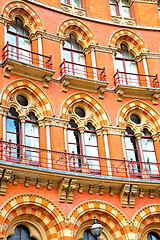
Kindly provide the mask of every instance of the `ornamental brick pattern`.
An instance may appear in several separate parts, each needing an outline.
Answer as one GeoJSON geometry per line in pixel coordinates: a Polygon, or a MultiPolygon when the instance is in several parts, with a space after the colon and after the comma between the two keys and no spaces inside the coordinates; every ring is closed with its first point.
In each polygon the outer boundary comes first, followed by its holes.
{"type": "Polygon", "coordinates": [[[146,115],[150,118],[147,119],[153,124],[155,124],[156,127],[155,130],[158,131],[160,130],[160,117],[159,115],[152,107],[145,103],[141,101],[138,100],[134,101],[134,100],[128,103],[124,106],[123,107],[120,112],[118,116],[118,123],[120,127],[124,127],[125,118],[130,111],[134,109],[140,109],[142,112],[142,114],[146,115]]]}
{"type": "Polygon", "coordinates": [[[66,20],[59,25],[57,32],[60,36],[66,37],[72,31],[76,32],[77,34],[81,36],[82,40],[82,43],[84,40],[85,44],[85,48],[86,47],[90,44],[96,44],[96,42],[97,42],[93,33],[84,23],[76,19],[69,19],[67,20],[66,20]]]}
{"type": "Polygon", "coordinates": [[[39,30],[44,30],[44,26],[42,21],[39,16],[35,11],[33,8],[32,8],[27,4],[23,2],[19,1],[13,1],[4,6],[6,7],[4,7],[2,10],[2,13],[4,17],[9,18],[13,18],[11,17],[17,13],[22,16],[27,18],[29,20],[30,24],[34,30],[34,31],[39,30]]]}
{"type": "Polygon", "coordinates": [[[25,80],[21,79],[23,80],[18,80],[13,82],[6,86],[6,87],[3,92],[2,97],[2,105],[7,106],[10,99],[10,96],[15,92],[19,90],[24,91],[28,90],[33,99],[34,98],[37,99],[37,107],[44,117],[45,116],[53,116],[53,110],[47,96],[45,94],[40,88],[31,82],[26,80],[25,80]]]}
{"type": "Polygon", "coordinates": [[[124,30],[119,30],[112,35],[110,39],[110,46],[113,47],[117,47],[119,41],[124,40],[130,44],[134,47],[134,51],[135,51],[140,54],[142,52],[146,52],[148,50],[143,40],[135,33],[127,29],[122,29],[124,30]]]}
{"type": "Polygon", "coordinates": [[[88,104],[88,108],[93,109],[94,109],[95,113],[95,117],[99,120],[98,121],[102,127],[102,125],[108,125],[110,124],[110,120],[109,117],[104,109],[100,103],[94,98],[88,94],[84,93],[78,93],[71,95],[64,103],[62,107],[61,112],[62,119],[67,119],[69,113],[68,112],[69,108],[74,104],[77,102],[84,102],[88,104]]]}
{"type": "Polygon", "coordinates": [[[47,237],[47,239],[61,239],[63,233],[62,232],[61,222],[63,222],[65,218],[64,217],[63,213],[61,211],[56,205],[46,198],[35,194],[23,194],[14,197],[5,203],[5,204],[0,210],[1,233],[2,235],[6,235],[6,230],[13,220],[18,217],[23,218],[23,216],[27,216],[32,222],[36,222],[40,224],[43,228],[46,233],[47,237]]]}

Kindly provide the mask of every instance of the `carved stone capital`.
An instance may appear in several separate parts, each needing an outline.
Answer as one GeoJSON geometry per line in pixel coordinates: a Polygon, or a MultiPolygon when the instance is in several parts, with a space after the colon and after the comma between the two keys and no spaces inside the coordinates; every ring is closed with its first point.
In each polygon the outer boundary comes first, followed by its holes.
{"type": "Polygon", "coordinates": [[[19,116],[19,119],[21,123],[25,123],[25,122],[27,118],[27,116],[19,116]]]}
{"type": "Polygon", "coordinates": [[[117,127],[108,126],[106,127],[108,130],[108,134],[113,135],[117,135],[124,136],[125,132],[125,128],[117,127]]]}
{"type": "Polygon", "coordinates": [[[7,116],[9,112],[9,108],[5,106],[1,105],[0,106],[0,114],[3,115],[7,116]]]}
{"type": "Polygon", "coordinates": [[[135,136],[139,141],[141,139],[142,135],[142,133],[138,132],[136,134],[135,132],[135,136]]]}
{"type": "Polygon", "coordinates": [[[66,128],[68,128],[69,122],[69,120],[66,120],[58,118],[53,118],[52,123],[53,126],[61,127],[66,128]]]}
{"type": "Polygon", "coordinates": [[[51,126],[52,125],[53,117],[45,117],[43,120],[45,126],[51,126]]]}
{"type": "Polygon", "coordinates": [[[3,71],[4,75],[4,77],[10,78],[10,75],[13,69],[13,66],[8,64],[7,63],[4,67],[3,71]]]}
{"type": "Polygon", "coordinates": [[[117,50],[117,48],[108,47],[99,45],[90,44],[88,47],[84,48],[83,52],[86,54],[91,52],[92,51],[96,51],[108,53],[113,54],[115,54],[117,50]]]}
{"type": "Polygon", "coordinates": [[[80,126],[79,128],[78,126],[78,129],[80,133],[84,133],[85,127],[84,126],[80,126]]]}

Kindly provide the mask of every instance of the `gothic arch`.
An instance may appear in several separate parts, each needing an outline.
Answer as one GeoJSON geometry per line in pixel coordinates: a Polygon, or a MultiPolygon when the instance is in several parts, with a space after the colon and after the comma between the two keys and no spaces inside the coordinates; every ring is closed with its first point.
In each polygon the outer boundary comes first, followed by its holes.
{"type": "Polygon", "coordinates": [[[127,45],[128,50],[134,54],[135,56],[140,54],[142,52],[147,52],[148,50],[145,43],[144,42],[139,35],[128,29],[122,29],[113,33],[109,41],[109,45],[114,48],[120,48],[120,44],[125,43],[125,45],[127,45]]]}
{"type": "Polygon", "coordinates": [[[59,239],[60,236],[62,236],[62,225],[65,219],[65,217],[61,210],[52,202],[48,199],[42,196],[35,194],[29,193],[24,194],[18,195],[13,197],[3,204],[1,208],[0,209],[0,218],[1,224],[0,231],[1,235],[6,236],[6,237],[10,234],[9,229],[10,231],[10,226],[14,225],[17,222],[21,220],[21,224],[27,225],[27,222],[37,228],[37,232],[39,232],[39,235],[42,235],[42,239],[59,239]]]}
{"type": "Polygon", "coordinates": [[[130,226],[131,230],[135,233],[135,236],[137,240],[140,240],[143,234],[146,229],[146,228],[150,228],[153,226],[155,229],[156,225],[159,226],[160,212],[160,204],[151,204],[153,205],[148,205],[142,208],[133,216],[130,226]]]}
{"type": "Polygon", "coordinates": [[[142,131],[143,127],[147,127],[149,131],[151,131],[152,134],[156,134],[160,129],[160,117],[159,113],[148,104],[142,101],[138,100],[132,100],[124,105],[120,110],[117,117],[117,125],[119,125],[121,127],[125,127],[127,122],[128,122],[128,116],[130,112],[140,113],[143,117],[144,120],[143,121],[140,127],[142,131]]]}
{"type": "Polygon", "coordinates": [[[1,12],[1,14],[11,22],[15,20],[15,17],[19,17],[22,21],[24,25],[24,26],[29,32],[30,33],[34,33],[38,30],[42,30],[41,31],[45,30],[45,28],[43,22],[37,12],[29,5],[23,1],[24,2],[16,0],[8,3],[4,6],[1,12]]]}
{"type": "Polygon", "coordinates": [[[97,42],[95,37],[91,29],[85,24],[81,21],[73,18],[74,19],[68,19],[64,21],[58,26],[57,33],[58,35],[63,37],[68,38],[68,37],[71,32],[75,34],[73,35],[76,35],[78,43],[79,43],[84,47],[82,48],[87,47],[91,44],[96,44],[97,42]]]}
{"type": "Polygon", "coordinates": [[[93,223],[93,220],[94,214],[97,218],[98,222],[101,222],[107,235],[107,231],[110,238],[108,239],[128,239],[127,236],[127,229],[129,226],[129,222],[125,215],[117,208],[111,204],[108,203],[104,201],[94,200],[89,200],[91,201],[86,201],[81,203],[72,210],[68,217],[68,228],[71,229],[73,239],[76,239],[78,231],[82,228],[83,225],[88,225],[88,226],[93,223]]]}
{"type": "Polygon", "coordinates": [[[92,124],[96,127],[94,128],[99,128],[104,125],[110,125],[111,123],[110,119],[103,106],[94,98],[88,94],[83,92],[81,92],[73,94],[66,99],[65,100],[62,105],[61,108],[60,113],[60,117],[63,119],[69,119],[73,114],[73,107],[77,105],[78,106],[85,106],[86,112],[88,108],[88,116],[86,116],[83,120],[84,124],[85,123],[88,121],[92,122],[92,124]]]}
{"type": "Polygon", "coordinates": [[[26,114],[30,111],[34,112],[38,119],[42,119],[46,116],[50,116],[51,118],[54,114],[54,111],[50,101],[45,93],[35,84],[29,80],[27,79],[20,79],[12,82],[5,86],[0,96],[0,99],[1,105],[8,107],[15,107],[19,114],[26,114]],[[23,108],[19,106],[16,100],[16,95],[20,94],[24,95],[27,98],[29,103],[27,107],[23,108]]]}

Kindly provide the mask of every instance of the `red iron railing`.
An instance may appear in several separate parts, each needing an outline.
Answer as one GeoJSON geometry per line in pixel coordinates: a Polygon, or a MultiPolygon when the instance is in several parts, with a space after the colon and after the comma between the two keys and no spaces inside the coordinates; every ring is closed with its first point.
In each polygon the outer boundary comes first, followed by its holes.
{"type": "Polygon", "coordinates": [[[8,41],[7,43],[2,50],[2,61],[3,61],[7,58],[15,59],[28,64],[31,64],[45,68],[52,69],[52,56],[47,56],[30,51],[10,44],[9,43],[8,41]]]}
{"type": "Polygon", "coordinates": [[[60,66],[60,74],[61,78],[64,74],[67,74],[81,77],[86,78],[102,81],[106,81],[105,67],[103,68],[97,68],[84,65],[67,61],[64,59],[60,66]]]}
{"type": "Polygon", "coordinates": [[[148,87],[155,88],[159,88],[159,86],[158,75],[147,75],[139,74],[129,73],[121,72],[117,70],[116,74],[114,76],[114,85],[116,86],[120,84],[122,85],[137,86],[148,87]]]}
{"type": "Polygon", "coordinates": [[[36,166],[37,167],[58,170],[81,173],[109,176],[124,178],[154,179],[160,180],[160,174],[159,176],[160,168],[160,164],[156,163],[136,162],[137,161],[122,159],[124,160],[117,159],[101,158],[97,157],[80,155],[74,154],[74,152],[70,153],[65,152],[51,151],[44,149],[37,148],[11,143],[11,141],[7,142],[0,140],[0,161],[10,162],[22,165],[36,166]]]}

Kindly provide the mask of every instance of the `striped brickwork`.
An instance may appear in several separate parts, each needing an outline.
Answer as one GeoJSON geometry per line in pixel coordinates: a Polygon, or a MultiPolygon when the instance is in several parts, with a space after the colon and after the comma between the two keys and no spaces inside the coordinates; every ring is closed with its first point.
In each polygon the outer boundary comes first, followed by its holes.
{"type": "Polygon", "coordinates": [[[94,118],[98,120],[96,121],[101,125],[99,126],[105,125],[109,125],[110,123],[110,121],[109,117],[104,109],[100,103],[94,98],[88,94],[82,92],[71,95],[63,104],[62,108],[61,109],[61,113],[62,119],[67,119],[69,114],[69,112],[68,112],[71,107],[72,106],[76,103],[78,103],[78,102],[87,104],[87,106],[89,109],[93,109],[94,114],[94,118]]]}
{"type": "Polygon", "coordinates": [[[130,111],[134,109],[135,110],[141,110],[142,114],[143,115],[147,116],[148,121],[154,126],[155,126],[155,130],[157,133],[160,129],[160,117],[158,113],[150,106],[146,103],[142,101],[138,100],[134,100],[132,101],[131,101],[125,105],[123,107],[120,111],[118,117],[117,121],[119,126],[122,127],[124,127],[125,119],[127,115],[130,111]]]}
{"type": "Polygon", "coordinates": [[[79,37],[78,41],[79,40],[80,40],[84,46],[82,47],[86,47],[90,44],[96,44],[96,42],[97,42],[93,33],[91,29],[87,28],[89,27],[83,23],[79,20],[75,19],[68,19],[64,21],[59,25],[57,32],[60,35],[58,36],[66,37],[70,34],[69,33],[74,31],[79,37]]]}
{"type": "Polygon", "coordinates": [[[13,1],[8,3],[7,3],[2,10],[1,14],[6,18],[13,19],[17,14],[23,16],[21,17],[25,18],[29,20],[29,28],[33,28],[31,29],[35,32],[37,30],[44,30],[44,25],[40,17],[35,11],[32,7],[25,3],[21,1],[13,1]]]}
{"type": "Polygon", "coordinates": [[[26,94],[28,90],[30,97],[31,95],[32,99],[36,99],[37,107],[44,117],[47,116],[53,116],[53,110],[48,98],[42,90],[36,85],[28,80],[24,79],[20,79],[22,80],[17,80],[7,85],[3,91],[1,98],[1,104],[4,106],[8,106],[8,104],[10,100],[11,95],[17,91],[23,92],[26,94]]]}
{"type": "Polygon", "coordinates": [[[114,48],[119,46],[119,44],[120,44],[124,41],[129,43],[129,48],[131,48],[136,54],[140,54],[142,52],[146,52],[148,50],[143,40],[135,33],[127,29],[122,29],[124,30],[119,30],[116,32],[111,36],[109,45],[114,48]]]}

